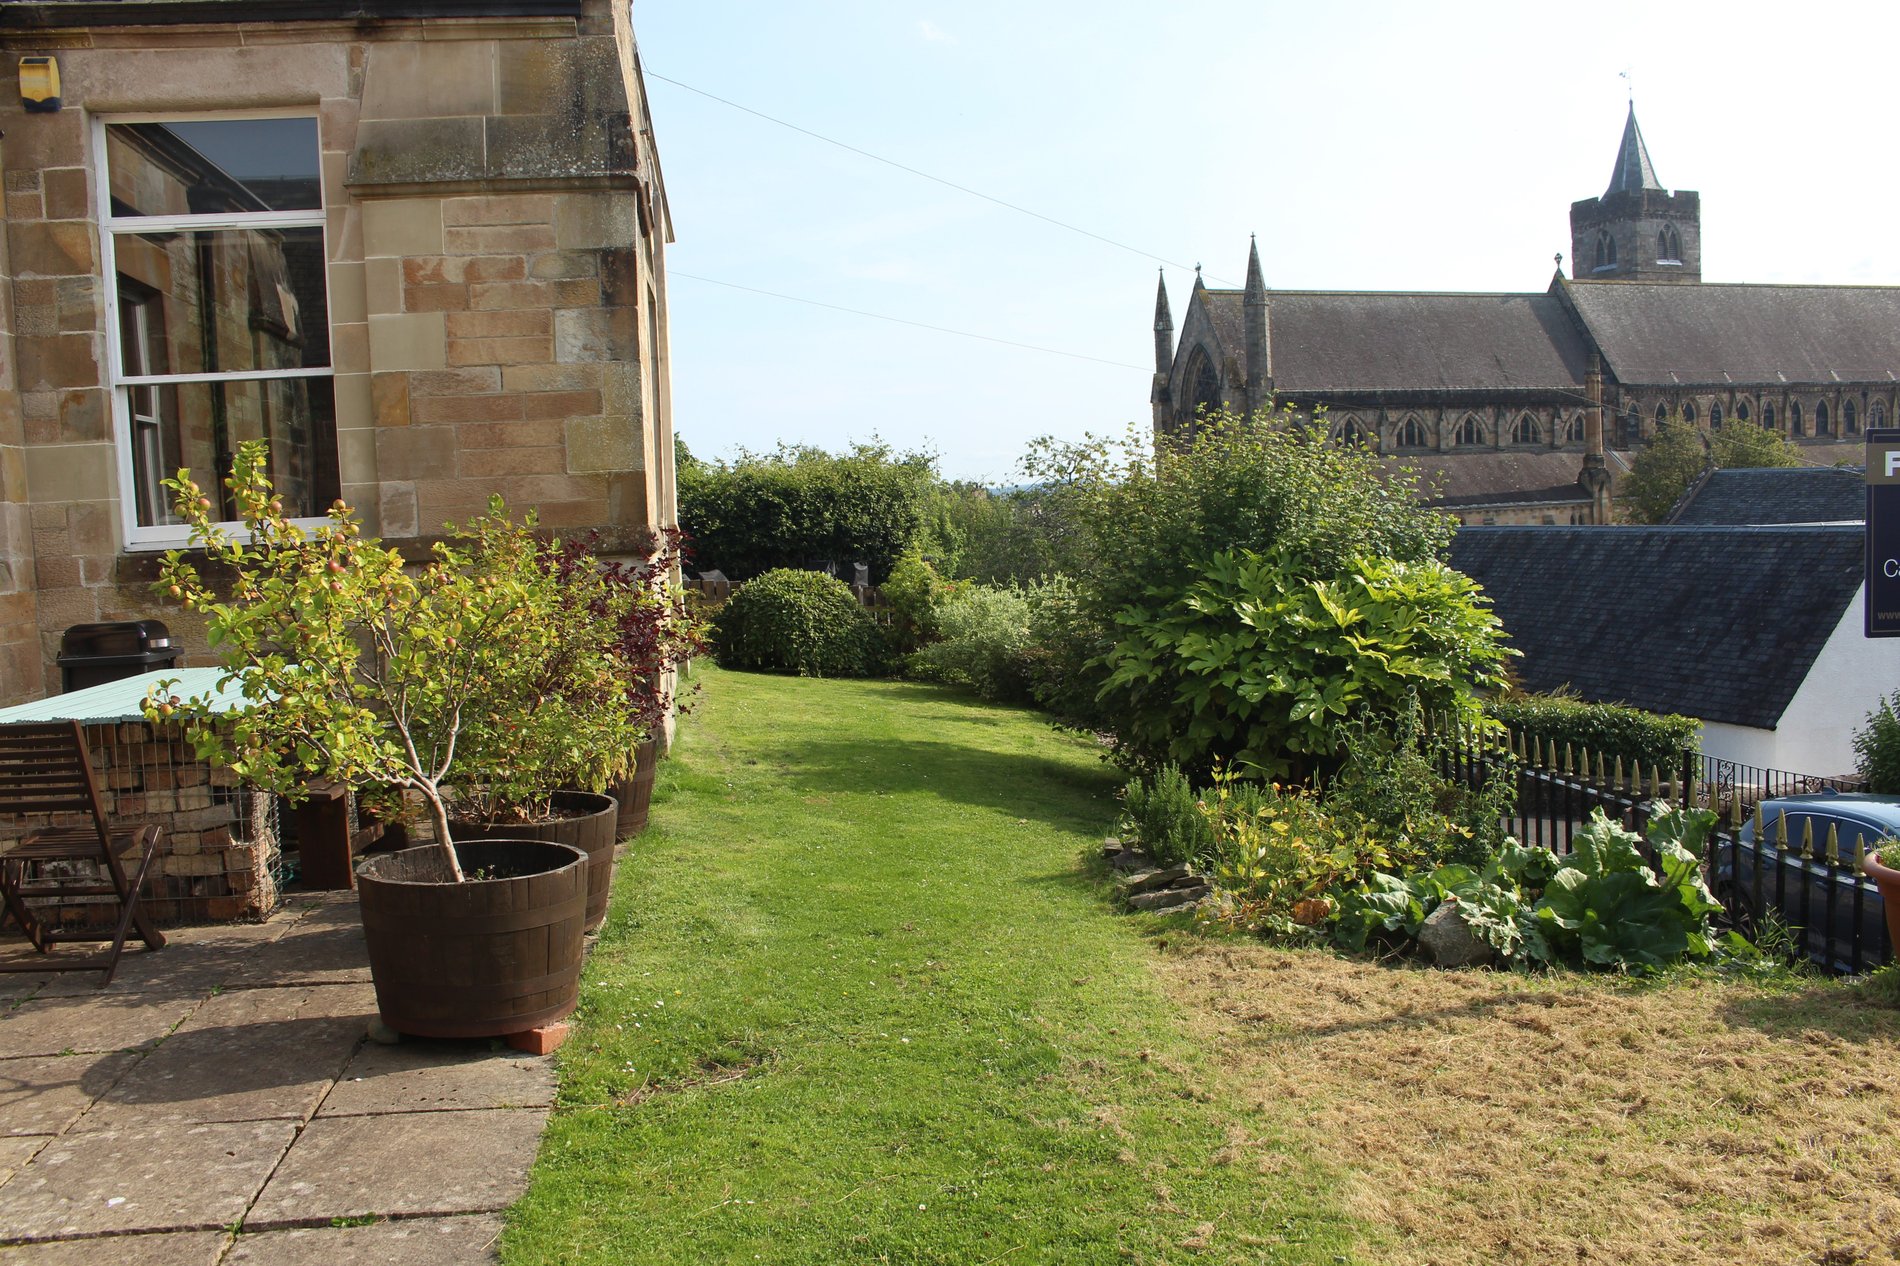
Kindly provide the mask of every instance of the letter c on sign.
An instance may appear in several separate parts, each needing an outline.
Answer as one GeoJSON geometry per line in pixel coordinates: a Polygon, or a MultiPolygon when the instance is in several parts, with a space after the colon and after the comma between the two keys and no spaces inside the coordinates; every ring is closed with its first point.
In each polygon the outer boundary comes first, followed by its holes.
{"type": "Polygon", "coordinates": [[[1883,575],[1888,578],[1900,578],[1900,559],[1888,558],[1883,561],[1882,568],[1883,575]]]}

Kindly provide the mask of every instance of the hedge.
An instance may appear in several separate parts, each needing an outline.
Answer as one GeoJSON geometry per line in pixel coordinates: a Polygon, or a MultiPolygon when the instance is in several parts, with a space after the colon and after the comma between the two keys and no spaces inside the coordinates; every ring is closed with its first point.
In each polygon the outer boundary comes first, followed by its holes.
{"type": "Polygon", "coordinates": [[[786,672],[815,677],[876,675],[880,666],[883,645],[877,628],[848,586],[830,575],[810,571],[777,568],[737,588],[714,619],[712,643],[717,662],[725,668],[786,672]]]}
{"type": "Polygon", "coordinates": [[[1627,764],[1655,765],[1666,771],[1680,768],[1682,750],[1695,747],[1700,725],[1696,719],[1674,714],[1657,714],[1622,705],[1598,703],[1568,697],[1546,696],[1517,696],[1488,701],[1486,711],[1515,732],[1579,751],[1586,750],[1608,762],[1620,758],[1627,764]]]}

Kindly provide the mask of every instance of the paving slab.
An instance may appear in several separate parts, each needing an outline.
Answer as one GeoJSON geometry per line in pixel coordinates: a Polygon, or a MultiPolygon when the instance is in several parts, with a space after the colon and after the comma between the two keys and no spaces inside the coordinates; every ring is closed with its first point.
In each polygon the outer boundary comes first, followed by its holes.
{"type": "Polygon", "coordinates": [[[484,1266],[499,1262],[499,1242],[504,1224],[499,1216],[482,1214],[453,1217],[402,1219],[365,1226],[308,1228],[240,1235],[224,1266],[334,1266],[338,1263],[377,1263],[381,1266],[484,1266]]]}
{"type": "Polygon", "coordinates": [[[22,1167],[46,1144],[52,1140],[49,1136],[0,1136],[0,1186],[4,1185],[18,1169],[22,1167]]]}
{"type": "Polygon", "coordinates": [[[296,1132],[294,1122],[272,1121],[178,1126],[68,1134],[47,1145],[0,1188],[0,1234],[15,1240],[66,1238],[146,1231],[215,1230],[237,1221],[278,1164],[296,1132]]]}
{"type": "Polygon", "coordinates": [[[37,1056],[0,1060],[0,1135],[55,1134],[65,1130],[103,1094],[112,1088],[141,1057],[133,1053],[37,1056]]]}
{"type": "MultiPolygon", "coordinates": [[[[261,1229],[298,1225],[322,1225],[334,1219],[381,1215],[416,1216],[501,1211],[524,1192],[546,1113],[531,1109],[495,1109],[457,1112],[426,1112],[368,1117],[318,1117],[308,1124],[246,1218],[246,1226],[261,1229]]],[[[6,1221],[4,1197],[8,1189],[0,1186],[0,1225],[6,1221]]]]}
{"type": "Polygon", "coordinates": [[[360,1048],[322,1105],[319,1116],[352,1116],[384,1113],[499,1108],[548,1107],[554,1100],[556,1081],[551,1061],[480,1043],[406,1039],[396,1046],[366,1044],[360,1048]]]}
{"type": "Polygon", "coordinates": [[[202,993],[125,993],[109,990],[71,997],[33,998],[0,1015],[0,1058],[129,1050],[156,1042],[193,1013],[204,1002],[202,993]]]}
{"type": "Polygon", "coordinates": [[[122,1129],[170,1123],[222,1122],[279,1119],[302,1121],[312,1114],[349,1060],[372,1012],[362,1006],[366,987],[345,985],[233,991],[214,996],[113,1086],[74,1128],[85,1131],[122,1129]]]}
{"type": "Polygon", "coordinates": [[[215,1266],[231,1237],[224,1231],[185,1233],[168,1233],[116,1236],[105,1239],[78,1239],[0,1247],[0,1266],[179,1266],[215,1266]]]}
{"type": "Polygon", "coordinates": [[[325,906],[298,920],[280,937],[249,954],[229,983],[235,987],[250,984],[288,985],[366,982],[370,980],[366,944],[355,906],[325,906]]]}
{"type": "MultiPolygon", "coordinates": [[[[223,986],[239,973],[257,948],[281,937],[295,924],[291,919],[264,923],[166,929],[167,944],[161,951],[147,951],[136,940],[129,942],[107,991],[114,992],[212,991],[223,986]]],[[[98,973],[68,972],[53,978],[36,996],[78,996],[98,992],[98,973]]]]}

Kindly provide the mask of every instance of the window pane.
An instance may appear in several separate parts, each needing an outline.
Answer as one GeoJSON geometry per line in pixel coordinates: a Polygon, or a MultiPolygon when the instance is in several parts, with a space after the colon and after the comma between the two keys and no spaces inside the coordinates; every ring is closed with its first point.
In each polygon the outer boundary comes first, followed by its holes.
{"type": "Polygon", "coordinates": [[[316,210],[322,206],[317,125],[315,118],[247,119],[111,125],[107,127],[107,161],[114,217],[197,214],[221,214],[283,210],[316,210]]]}
{"type": "MultiPolygon", "coordinates": [[[[147,373],[185,374],[329,367],[330,355],[321,228],[306,228],[170,233],[122,233],[114,236],[120,291],[144,297],[149,330],[144,361],[147,373]]],[[[135,373],[133,359],[125,358],[127,373],[135,373]]],[[[121,329],[122,348],[133,337],[121,329]]]]}
{"type": "MultiPolygon", "coordinates": [[[[317,378],[169,384],[151,389],[128,388],[136,498],[141,526],[177,525],[179,521],[159,481],[188,467],[205,489],[219,488],[240,442],[260,438],[269,441],[272,479],[290,517],[319,517],[340,494],[331,378],[317,378]]],[[[235,519],[236,511],[222,490],[221,519],[235,519]]]]}

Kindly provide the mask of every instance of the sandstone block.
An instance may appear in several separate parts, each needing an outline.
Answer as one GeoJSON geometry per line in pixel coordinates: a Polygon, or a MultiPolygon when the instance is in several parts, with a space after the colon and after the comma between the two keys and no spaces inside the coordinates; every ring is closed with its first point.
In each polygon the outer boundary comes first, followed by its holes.
{"type": "Polygon", "coordinates": [[[447,341],[443,313],[406,313],[402,314],[372,316],[368,324],[369,330],[371,366],[374,370],[429,370],[447,367],[447,341]]]}
{"type": "Polygon", "coordinates": [[[449,338],[486,338],[532,336],[546,336],[552,333],[553,320],[552,313],[543,307],[530,309],[481,311],[449,314],[445,319],[449,338]]]}
{"type": "Polygon", "coordinates": [[[405,286],[403,300],[404,310],[411,312],[450,312],[468,309],[470,300],[468,288],[462,285],[444,284],[440,285],[417,285],[405,286]]]}
{"type": "Polygon", "coordinates": [[[452,366],[481,365],[500,365],[514,363],[544,361],[550,359],[551,341],[546,337],[469,339],[452,339],[447,342],[446,363],[452,366]]]}
{"type": "Polygon", "coordinates": [[[368,200],[362,206],[365,256],[402,256],[443,254],[443,231],[440,200],[431,198],[368,200]]]}
{"type": "Polygon", "coordinates": [[[412,382],[410,374],[392,371],[370,374],[375,426],[380,427],[400,427],[409,425],[412,382]]]}
{"type": "MultiPolygon", "coordinates": [[[[489,395],[424,397],[413,401],[411,415],[417,425],[451,423],[508,421],[522,416],[522,397],[504,394],[489,395]]],[[[452,354],[457,344],[451,341],[452,354]]]]}
{"type": "Polygon", "coordinates": [[[470,395],[500,391],[503,387],[503,371],[493,365],[416,373],[404,375],[410,393],[414,396],[455,395],[470,395]]]}

